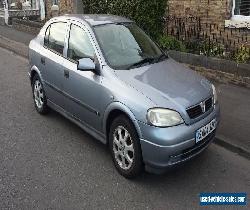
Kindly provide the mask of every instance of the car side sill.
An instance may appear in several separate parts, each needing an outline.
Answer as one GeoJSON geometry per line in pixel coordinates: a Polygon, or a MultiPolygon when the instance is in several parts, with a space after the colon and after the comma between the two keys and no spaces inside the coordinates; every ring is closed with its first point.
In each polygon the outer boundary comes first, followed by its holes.
{"type": "Polygon", "coordinates": [[[106,140],[105,135],[99,132],[95,129],[91,127],[79,119],[75,117],[69,113],[68,112],[58,105],[52,102],[51,100],[47,99],[48,106],[68,119],[77,125],[89,134],[98,140],[105,144],[106,144],[106,140]]]}

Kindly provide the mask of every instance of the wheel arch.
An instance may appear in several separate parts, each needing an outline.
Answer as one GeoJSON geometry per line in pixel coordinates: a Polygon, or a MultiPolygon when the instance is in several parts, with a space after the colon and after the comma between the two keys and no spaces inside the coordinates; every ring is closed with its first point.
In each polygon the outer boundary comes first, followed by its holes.
{"type": "Polygon", "coordinates": [[[113,120],[120,115],[125,115],[131,122],[134,126],[137,132],[139,138],[141,138],[141,131],[136,119],[135,115],[133,113],[126,105],[119,102],[115,102],[111,104],[110,104],[106,110],[104,114],[103,123],[103,130],[105,133],[107,145],[108,143],[108,136],[110,127],[113,120]]]}
{"type": "Polygon", "coordinates": [[[35,65],[31,67],[30,74],[30,79],[31,83],[32,83],[34,76],[37,74],[40,78],[43,84],[43,79],[40,71],[35,65]]]}

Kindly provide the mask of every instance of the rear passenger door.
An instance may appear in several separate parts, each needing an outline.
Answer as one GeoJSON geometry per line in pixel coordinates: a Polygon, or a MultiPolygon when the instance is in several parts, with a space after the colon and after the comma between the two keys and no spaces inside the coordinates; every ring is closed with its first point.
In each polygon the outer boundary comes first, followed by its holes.
{"type": "Polygon", "coordinates": [[[45,84],[45,89],[48,100],[53,103],[62,108],[64,108],[63,86],[64,74],[64,70],[63,65],[65,58],[63,57],[66,32],[67,28],[67,23],[63,22],[54,22],[47,28],[45,36],[44,45],[45,50],[43,51],[43,55],[41,55],[41,63],[43,67],[43,77],[45,84]]]}

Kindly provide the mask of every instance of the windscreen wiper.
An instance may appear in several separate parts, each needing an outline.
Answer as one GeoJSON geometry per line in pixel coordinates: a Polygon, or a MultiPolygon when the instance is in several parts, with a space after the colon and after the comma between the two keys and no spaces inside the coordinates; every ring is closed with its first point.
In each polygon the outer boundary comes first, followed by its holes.
{"type": "Polygon", "coordinates": [[[154,62],[155,60],[155,63],[157,63],[168,58],[168,56],[164,53],[163,54],[162,53],[159,57],[155,58],[154,62]]]}
{"type": "Polygon", "coordinates": [[[154,61],[154,58],[148,57],[145,58],[129,66],[127,69],[131,69],[137,67],[139,67],[146,63],[150,63],[154,61]]]}

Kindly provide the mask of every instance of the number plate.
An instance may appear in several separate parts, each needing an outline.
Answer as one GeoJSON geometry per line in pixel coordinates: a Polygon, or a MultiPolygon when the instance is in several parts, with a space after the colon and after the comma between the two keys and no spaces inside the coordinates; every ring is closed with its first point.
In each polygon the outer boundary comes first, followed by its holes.
{"type": "Polygon", "coordinates": [[[200,142],[201,141],[205,138],[216,129],[216,125],[217,125],[216,119],[213,119],[212,121],[198,130],[196,132],[196,138],[195,136],[196,143],[200,142]]]}

